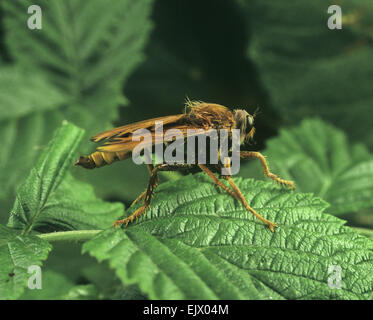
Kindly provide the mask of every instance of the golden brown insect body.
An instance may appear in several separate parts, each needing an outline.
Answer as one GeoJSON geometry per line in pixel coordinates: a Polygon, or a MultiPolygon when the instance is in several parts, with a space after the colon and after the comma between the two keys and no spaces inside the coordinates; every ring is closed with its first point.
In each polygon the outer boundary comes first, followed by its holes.
{"type": "Polygon", "coordinates": [[[133,132],[139,129],[147,129],[151,131],[153,135],[153,142],[155,141],[154,137],[155,133],[155,124],[158,120],[163,122],[164,133],[170,129],[177,129],[182,131],[186,135],[188,129],[203,129],[207,131],[211,129],[217,129],[215,130],[225,129],[229,130],[234,129],[241,129],[241,143],[250,138],[254,135],[255,130],[253,126],[254,117],[249,114],[244,110],[234,110],[233,112],[224,106],[210,103],[194,102],[188,101],[185,113],[181,114],[156,118],[138,122],[113,129],[96,135],[91,138],[91,141],[96,142],[106,141],[103,145],[97,148],[97,151],[86,157],[80,157],[75,164],[88,169],[98,168],[116,161],[128,159],[131,155],[132,151],[139,142],[137,141],[132,141],[132,136],[133,132]]]}
{"type": "MultiPolygon", "coordinates": [[[[90,139],[95,142],[104,142],[95,152],[88,156],[83,156],[78,159],[75,164],[88,169],[98,168],[112,163],[116,161],[128,159],[139,142],[132,140],[132,134],[139,129],[146,129],[150,131],[152,136],[152,143],[154,146],[156,139],[156,122],[162,121],[163,125],[163,133],[170,129],[177,129],[181,131],[185,138],[188,130],[193,129],[195,130],[202,129],[206,131],[213,129],[217,130],[226,129],[229,133],[234,129],[239,129],[241,144],[253,138],[255,132],[254,123],[255,114],[251,115],[244,110],[231,110],[224,106],[218,104],[199,102],[193,102],[188,100],[185,108],[185,112],[181,114],[156,118],[142,121],[120,127],[96,135],[90,139]]],[[[147,189],[134,201],[133,205],[144,198],[144,204],[129,217],[116,222],[115,225],[131,222],[143,213],[149,205],[151,197],[158,183],[157,171],[164,171],[182,169],[189,165],[178,165],[160,164],[156,166],[148,165],[150,173],[150,180],[147,189]]],[[[262,217],[252,208],[247,203],[244,197],[229,175],[221,176],[231,184],[232,190],[222,183],[207,166],[200,164],[195,164],[205,173],[219,186],[242,203],[246,209],[250,211],[258,218],[269,225],[270,229],[273,231],[276,224],[262,217]]],[[[264,171],[267,176],[280,183],[289,186],[293,189],[293,183],[279,178],[269,171],[265,158],[258,152],[240,152],[240,158],[256,158],[261,161],[264,171]]]]}

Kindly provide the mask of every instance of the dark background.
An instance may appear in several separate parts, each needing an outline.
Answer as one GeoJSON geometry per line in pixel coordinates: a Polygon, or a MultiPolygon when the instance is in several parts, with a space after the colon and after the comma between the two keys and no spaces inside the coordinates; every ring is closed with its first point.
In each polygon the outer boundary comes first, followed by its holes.
{"type": "Polygon", "coordinates": [[[167,1],[155,1],[152,17],[155,26],[145,51],[147,59],[132,75],[129,79],[124,92],[130,101],[129,109],[122,109],[120,123],[125,122],[130,116],[134,121],[152,117],[178,113],[182,111],[184,102],[186,96],[193,100],[199,100],[218,103],[234,108],[243,107],[252,113],[259,106],[263,115],[257,119],[257,125],[259,129],[257,137],[258,148],[263,148],[265,139],[274,135],[280,123],[280,119],[272,107],[269,99],[261,84],[258,74],[254,65],[247,57],[247,49],[250,39],[248,26],[242,14],[242,10],[236,2],[220,0],[216,1],[167,1]]]}

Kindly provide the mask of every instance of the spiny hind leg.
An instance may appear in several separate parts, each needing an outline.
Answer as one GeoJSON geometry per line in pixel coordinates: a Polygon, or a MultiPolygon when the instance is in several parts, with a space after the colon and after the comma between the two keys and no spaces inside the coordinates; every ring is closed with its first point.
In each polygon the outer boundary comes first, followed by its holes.
{"type": "Polygon", "coordinates": [[[142,193],[140,195],[131,205],[130,207],[131,207],[137,203],[144,199],[144,204],[132,213],[129,217],[119,220],[118,220],[114,223],[114,227],[119,225],[124,224],[128,225],[128,223],[133,221],[133,220],[138,218],[141,214],[145,213],[146,210],[150,203],[150,199],[155,189],[158,185],[158,178],[157,174],[160,165],[155,167],[151,164],[148,164],[147,166],[150,173],[150,178],[149,180],[147,189],[142,193]]]}
{"type": "Polygon", "coordinates": [[[129,207],[131,207],[138,203],[145,197],[146,191],[146,190],[144,191],[133,201],[129,207]]]}
{"type": "Polygon", "coordinates": [[[293,191],[294,189],[294,185],[293,181],[285,180],[280,178],[276,175],[271,172],[270,171],[268,164],[264,156],[260,153],[259,152],[241,151],[240,153],[240,157],[244,159],[253,158],[259,159],[261,163],[264,172],[266,176],[281,184],[282,185],[288,185],[293,191]]]}
{"type": "MultiPolygon", "coordinates": [[[[145,191],[144,191],[131,203],[130,207],[134,206],[136,204],[141,201],[145,197],[147,190],[146,188],[145,191]]],[[[147,167],[150,174],[151,176],[153,169],[154,171],[154,166],[151,164],[147,164],[147,167]]],[[[156,178],[155,184],[157,187],[158,183],[158,175],[156,178]]]]}
{"type": "Polygon", "coordinates": [[[271,231],[274,232],[274,228],[279,226],[277,224],[271,221],[266,219],[263,217],[250,206],[248,204],[244,196],[237,185],[236,185],[233,180],[230,176],[224,175],[226,176],[222,176],[222,178],[226,179],[229,183],[235,192],[236,196],[237,194],[236,199],[238,199],[248,211],[249,211],[257,218],[263,222],[268,225],[271,231]]]}
{"type": "Polygon", "coordinates": [[[135,219],[136,219],[144,213],[150,204],[151,198],[154,194],[154,191],[158,185],[158,177],[157,175],[158,171],[174,171],[188,167],[190,167],[189,165],[179,164],[171,165],[165,164],[161,164],[156,166],[152,169],[147,189],[144,191],[144,195],[141,193],[140,197],[144,198],[144,204],[140,207],[133,213],[129,217],[119,220],[114,223],[114,227],[123,224],[129,225],[127,224],[135,219]]]}
{"type": "Polygon", "coordinates": [[[229,194],[234,197],[236,197],[236,196],[235,192],[230,189],[223,184],[214,174],[211,170],[204,165],[202,164],[198,164],[198,165],[202,171],[206,173],[213,181],[216,185],[220,187],[229,194]]]}
{"type": "MultiPolygon", "coordinates": [[[[245,198],[242,193],[238,187],[234,182],[230,175],[222,175],[221,177],[227,180],[231,186],[233,190],[230,189],[223,184],[214,174],[214,173],[205,166],[201,164],[199,164],[199,166],[214,182],[216,184],[228,193],[242,203],[245,208],[249,211],[256,217],[263,222],[268,225],[271,231],[274,232],[274,228],[278,225],[264,218],[251,207],[248,204],[245,198]]],[[[224,166],[227,168],[226,169],[230,170],[229,166],[224,166]]]]}

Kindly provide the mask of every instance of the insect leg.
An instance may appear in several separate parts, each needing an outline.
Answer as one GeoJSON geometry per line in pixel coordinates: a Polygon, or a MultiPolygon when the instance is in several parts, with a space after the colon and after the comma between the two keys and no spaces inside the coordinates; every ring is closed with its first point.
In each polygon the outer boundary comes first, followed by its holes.
{"type": "Polygon", "coordinates": [[[239,188],[234,182],[231,176],[222,176],[222,178],[226,179],[235,191],[238,197],[236,197],[243,205],[247,210],[251,212],[254,216],[263,222],[268,225],[271,231],[274,232],[274,228],[278,225],[271,221],[266,219],[263,217],[250,206],[248,204],[245,198],[239,188]]]}
{"type": "Polygon", "coordinates": [[[146,193],[146,190],[144,191],[131,203],[130,207],[134,206],[136,204],[141,201],[144,197],[146,193]]]}
{"type": "Polygon", "coordinates": [[[202,171],[206,173],[213,181],[213,182],[224,190],[229,194],[234,197],[238,196],[231,190],[227,187],[215,176],[213,172],[204,165],[202,164],[198,164],[198,165],[202,171]]]}
{"type": "MultiPolygon", "coordinates": [[[[145,189],[145,191],[140,194],[132,203],[130,206],[131,207],[139,202],[145,197],[147,189],[145,189]]],[[[147,167],[150,174],[151,174],[154,168],[155,167],[151,164],[147,164],[147,167]]],[[[158,177],[156,177],[156,180],[155,184],[158,185],[158,177]]]]}
{"type": "MultiPolygon", "coordinates": [[[[242,193],[238,187],[234,182],[230,175],[223,175],[222,178],[226,179],[229,183],[233,189],[233,191],[228,188],[220,181],[216,177],[208,168],[203,165],[199,164],[199,167],[219,186],[232,196],[241,202],[245,208],[249,211],[256,217],[263,222],[267,224],[272,232],[274,232],[274,228],[278,226],[274,223],[264,218],[251,207],[248,204],[245,198],[242,193]]],[[[227,169],[230,170],[230,166],[226,166],[227,169]]]]}
{"type": "Polygon", "coordinates": [[[271,172],[270,171],[269,167],[265,158],[261,153],[257,152],[241,151],[240,153],[240,157],[243,158],[255,158],[260,160],[263,170],[266,176],[270,178],[283,185],[287,185],[292,189],[294,190],[294,185],[293,181],[285,180],[280,178],[276,175],[271,172]]]}
{"type": "MultiPolygon", "coordinates": [[[[127,224],[137,218],[146,211],[150,204],[151,198],[153,196],[155,188],[158,186],[158,180],[157,171],[173,171],[178,170],[182,168],[190,167],[190,165],[180,164],[171,165],[165,164],[160,164],[155,166],[151,172],[151,173],[147,189],[144,193],[145,193],[144,198],[144,204],[128,217],[117,221],[113,225],[116,226],[123,224],[127,224]]],[[[150,168],[152,167],[147,167],[150,168]]]]}

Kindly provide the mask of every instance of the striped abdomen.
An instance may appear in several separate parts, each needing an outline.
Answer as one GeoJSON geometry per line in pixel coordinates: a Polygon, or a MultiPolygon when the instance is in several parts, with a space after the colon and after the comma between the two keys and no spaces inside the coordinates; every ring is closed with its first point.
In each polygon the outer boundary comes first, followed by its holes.
{"type": "Polygon", "coordinates": [[[128,158],[131,154],[127,152],[101,152],[97,151],[88,156],[82,156],[73,164],[76,166],[78,165],[83,167],[87,169],[90,169],[99,168],[106,165],[111,164],[116,161],[124,160],[128,158]]]}

